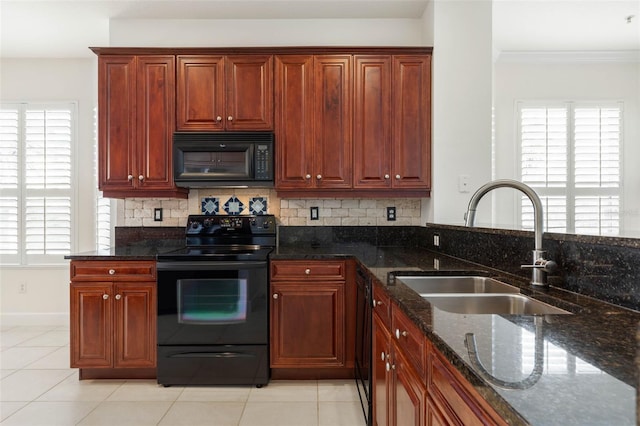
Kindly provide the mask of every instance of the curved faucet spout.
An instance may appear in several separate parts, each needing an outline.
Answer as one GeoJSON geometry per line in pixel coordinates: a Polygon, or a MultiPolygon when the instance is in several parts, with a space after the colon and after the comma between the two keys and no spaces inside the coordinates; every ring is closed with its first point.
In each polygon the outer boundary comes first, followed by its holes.
{"type": "Polygon", "coordinates": [[[489,182],[481,187],[475,192],[470,200],[465,218],[465,226],[469,227],[473,227],[474,225],[477,206],[482,197],[492,190],[503,187],[507,187],[519,190],[527,196],[532,201],[534,212],[534,250],[542,250],[543,218],[543,208],[541,200],[532,188],[522,182],[506,179],[502,179],[489,182]]]}
{"type": "Polygon", "coordinates": [[[532,188],[522,182],[506,179],[492,181],[480,187],[471,197],[465,217],[465,226],[473,228],[477,206],[482,197],[492,190],[503,187],[508,187],[518,190],[523,193],[529,198],[533,205],[534,215],[534,239],[533,262],[529,265],[522,265],[523,268],[532,268],[532,279],[531,284],[535,285],[546,286],[546,273],[554,270],[556,266],[555,262],[544,259],[544,251],[542,250],[543,228],[543,208],[542,203],[539,197],[532,188]]]}

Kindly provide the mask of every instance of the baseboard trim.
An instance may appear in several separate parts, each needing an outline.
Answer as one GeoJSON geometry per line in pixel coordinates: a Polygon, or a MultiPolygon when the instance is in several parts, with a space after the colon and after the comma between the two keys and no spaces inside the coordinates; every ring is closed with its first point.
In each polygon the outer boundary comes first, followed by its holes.
{"type": "Polygon", "coordinates": [[[2,326],[69,326],[70,317],[68,312],[53,313],[2,313],[0,316],[0,321],[2,322],[2,326]]]}

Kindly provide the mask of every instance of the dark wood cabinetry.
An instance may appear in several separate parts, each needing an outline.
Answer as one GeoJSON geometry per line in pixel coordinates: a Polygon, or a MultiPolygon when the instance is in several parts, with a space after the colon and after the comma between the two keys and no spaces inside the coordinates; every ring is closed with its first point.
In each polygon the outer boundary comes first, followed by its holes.
{"type": "Polygon", "coordinates": [[[354,137],[354,189],[412,190],[423,196],[428,195],[430,188],[430,140],[431,102],[430,55],[356,55],[354,59],[355,66],[354,137]]]}
{"type": "Polygon", "coordinates": [[[156,303],[155,262],[129,261],[116,262],[100,261],[71,261],[70,311],[70,326],[71,368],[81,368],[81,378],[100,377],[154,377],[156,362],[156,303]]]}
{"type": "Polygon", "coordinates": [[[176,127],[178,131],[273,130],[273,55],[239,55],[233,56],[211,55],[177,55],[177,87],[176,98],[177,106],[176,127]]]}
{"type": "Polygon", "coordinates": [[[352,375],[354,363],[354,348],[347,342],[353,342],[354,336],[355,293],[353,283],[348,283],[347,261],[271,261],[271,365],[273,378],[296,377],[343,377],[352,375]]]}
{"type": "Polygon", "coordinates": [[[390,302],[389,298],[377,284],[374,288],[373,352],[372,356],[373,368],[373,424],[378,426],[387,425],[427,425],[431,426],[444,425],[468,426],[473,425],[506,425],[506,423],[477,392],[461,374],[434,348],[432,344],[395,303],[390,302]]]}
{"type": "Polygon", "coordinates": [[[99,107],[98,113],[99,127],[99,187],[106,197],[163,196],[186,197],[187,190],[175,187],[173,182],[172,159],[172,140],[175,118],[175,57],[171,55],[99,55],[98,65],[99,107]]]}
{"type": "Polygon", "coordinates": [[[337,189],[350,189],[352,184],[351,123],[351,55],[283,55],[276,57],[276,136],[278,147],[276,165],[276,187],[280,190],[337,189]]]}

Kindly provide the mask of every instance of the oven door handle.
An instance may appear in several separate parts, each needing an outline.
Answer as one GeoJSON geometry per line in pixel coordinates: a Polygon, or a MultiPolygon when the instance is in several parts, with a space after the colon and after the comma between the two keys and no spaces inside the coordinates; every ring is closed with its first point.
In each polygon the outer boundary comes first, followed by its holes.
{"type": "Polygon", "coordinates": [[[156,266],[157,270],[172,271],[195,270],[223,270],[254,269],[263,268],[267,266],[267,261],[235,261],[231,262],[225,261],[190,261],[168,262],[162,262],[158,261],[156,266]]]}
{"type": "Polygon", "coordinates": [[[254,358],[256,354],[249,354],[241,352],[223,351],[225,352],[186,352],[170,355],[169,354],[169,358],[254,358]]]}

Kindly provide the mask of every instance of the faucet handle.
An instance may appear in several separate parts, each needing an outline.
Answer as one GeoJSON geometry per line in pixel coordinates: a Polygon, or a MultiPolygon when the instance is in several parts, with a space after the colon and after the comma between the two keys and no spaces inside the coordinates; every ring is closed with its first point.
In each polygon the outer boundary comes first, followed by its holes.
{"type": "Polygon", "coordinates": [[[554,273],[557,269],[557,263],[552,260],[547,260],[542,258],[538,258],[533,264],[521,265],[521,269],[541,269],[548,273],[554,273]]]}

